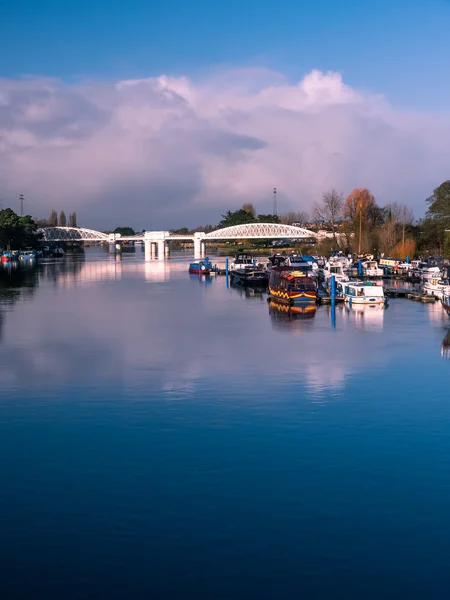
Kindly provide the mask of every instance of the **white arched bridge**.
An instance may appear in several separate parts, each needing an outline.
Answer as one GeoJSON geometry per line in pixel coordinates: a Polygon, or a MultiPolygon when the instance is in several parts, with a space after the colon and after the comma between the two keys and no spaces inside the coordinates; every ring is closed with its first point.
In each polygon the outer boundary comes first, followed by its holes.
{"type": "Polygon", "coordinates": [[[49,227],[38,230],[44,241],[50,243],[73,242],[98,242],[109,243],[111,251],[115,252],[119,244],[123,241],[139,241],[144,243],[146,255],[153,256],[157,254],[160,259],[168,254],[168,244],[172,241],[178,241],[193,242],[195,256],[204,255],[206,243],[210,241],[256,239],[279,239],[300,240],[310,243],[316,242],[317,236],[313,231],[295,226],[272,223],[250,223],[219,229],[209,233],[199,232],[183,235],[174,234],[169,231],[150,231],[130,236],[122,236],[118,234],[109,234],[85,228],[63,227],[49,227]]]}

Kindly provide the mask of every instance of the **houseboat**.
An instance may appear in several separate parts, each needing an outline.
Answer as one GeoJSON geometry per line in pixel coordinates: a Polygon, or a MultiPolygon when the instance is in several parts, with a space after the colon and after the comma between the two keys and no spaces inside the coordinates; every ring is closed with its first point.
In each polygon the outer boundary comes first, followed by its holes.
{"type": "Polygon", "coordinates": [[[272,268],[269,281],[269,294],[272,299],[283,304],[294,306],[302,305],[306,303],[317,303],[317,286],[314,280],[310,277],[306,275],[304,271],[297,271],[288,266],[281,266],[272,268]]]}
{"type": "Polygon", "coordinates": [[[384,291],[383,287],[372,282],[347,282],[343,289],[344,300],[350,304],[385,304],[386,300],[384,295],[384,291]]]}

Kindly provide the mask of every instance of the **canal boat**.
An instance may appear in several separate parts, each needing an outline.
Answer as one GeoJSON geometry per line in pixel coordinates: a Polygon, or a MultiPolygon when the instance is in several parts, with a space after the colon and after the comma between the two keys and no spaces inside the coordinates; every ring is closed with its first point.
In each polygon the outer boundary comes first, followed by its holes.
{"type": "Polygon", "coordinates": [[[386,304],[386,300],[383,287],[372,282],[346,282],[343,288],[344,301],[350,304],[365,304],[369,305],[374,304],[386,304]]]}
{"type": "Polygon", "coordinates": [[[291,306],[300,306],[306,303],[317,303],[317,286],[314,280],[303,271],[295,270],[288,266],[272,267],[269,280],[269,293],[271,298],[276,301],[291,306]]]}
{"type": "Polygon", "coordinates": [[[189,269],[189,273],[192,274],[204,275],[208,275],[213,271],[213,266],[211,262],[207,256],[204,260],[200,260],[196,262],[190,263],[189,269]]]}

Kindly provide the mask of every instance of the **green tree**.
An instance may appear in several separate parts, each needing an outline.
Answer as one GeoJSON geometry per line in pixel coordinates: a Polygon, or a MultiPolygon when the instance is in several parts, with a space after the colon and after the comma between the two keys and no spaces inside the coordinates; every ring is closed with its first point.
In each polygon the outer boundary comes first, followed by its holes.
{"type": "Polygon", "coordinates": [[[39,238],[36,232],[37,227],[34,221],[30,215],[20,217],[10,208],[0,210],[0,245],[4,248],[9,246],[13,249],[19,249],[31,246],[35,246],[39,238]]]}
{"type": "Polygon", "coordinates": [[[114,231],[113,233],[118,234],[119,234],[122,236],[130,236],[135,235],[135,232],[133,228],[129,227],[117,227],[114,231]]]}
{"type": "Polygon", "coordinates": [[[423,230],[427,239],[428,245],[434,245],[434,247],[442,247],[444,242],[445,230],[450,227],[450,180],[446,180],[441,185],[434,189],[433,193],[430,197],[426,199],[428,206],[426,217],[423,223],[423,230]]]}
{"type": "Polygon", "coordinates": [[[280,218],[276,215],[272,214],[268,214],[264,215],[265,214],[261,214],[257,216],[257,221],[261,223],[275,223],[279,224],[280,222],[280,218]]]}
{"type": "Polygon", "coordinates": [[[218,228],[222,228],[255,222],[256,220],[254,215],[250,212],[242,208],[238,210],[233,212],[229,210],[227,212],[225,215],[221,215],[223,219],[218,223],[218,228]]]}

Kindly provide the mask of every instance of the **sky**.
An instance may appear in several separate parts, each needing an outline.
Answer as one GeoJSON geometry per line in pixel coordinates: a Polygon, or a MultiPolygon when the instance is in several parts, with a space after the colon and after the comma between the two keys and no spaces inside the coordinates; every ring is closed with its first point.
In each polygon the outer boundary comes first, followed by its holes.
{"type": "Polygon", "coordinates": [[[277,187],[279,211],[308,210],[331,187],[347,195],[355,187],[368,187],[381,205],[393,201],[407,203],[419,218],[426,208],[424,200],[447,177],[450,164],[450,80],[448,76],[450,57],[450,0],[277,0],[189,0],[88,0],[0,0],[0,205],[18,209],[18,194],[25,194],[25,210],[38,218],[47,216],[51,209],[77,212],[80,224],[102,230],[125,224],[138,229],[179,228],[219,222],[221,213],[251,201],[260,213],[271,212],[273,187],[277,187]]]}

